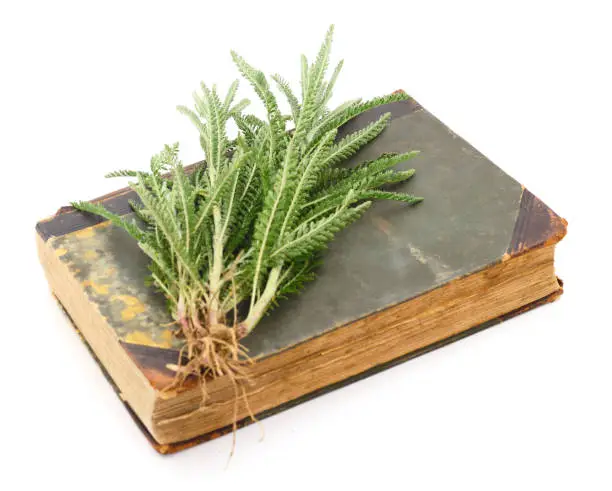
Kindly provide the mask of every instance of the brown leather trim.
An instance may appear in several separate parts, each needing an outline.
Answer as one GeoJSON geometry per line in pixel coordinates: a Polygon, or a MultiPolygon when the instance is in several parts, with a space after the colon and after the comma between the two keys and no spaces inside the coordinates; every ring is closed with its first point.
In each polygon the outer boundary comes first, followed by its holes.
{"type": "MultiPolygon", "coordinates": [[[[84,229],[105,221],[105,219],[97,215],[81,212],[70,206],[63,206],[52,217],[42,220],[36,224],[36,230],[44,241],[52,237],[65,235],[69,233],[84,229]]],[[[138,201],[138,196],[131,188],[125,187],[110,193],[91,200],[89,201],[103,204],[105,208],[119,215],[124,215],[132,212],[130,201],[138,201]]],[[[190,172],[198,165],[203,162],[198,162],[185,167],[186,172],[190,172]]]]}
{"type": "Polygon", "coordinates": [[[510,256],[515,256],[537,247],[549,245],[559,242],[565,235],[567,230],[567,221],[558,215],[527,189],[523,189],[521,199],[519,212],[510,243],[507,252],[510,256]]]}
{"type": "Polygon", "coordinates": [[[177,365],[178,361],[179,351],[175,349],[148,346],[120,341],[121,346],[123,347],[130,357],[154,387],[165,387],[173,381],[176,372],[170,369],[169,366],[177,365]]]}

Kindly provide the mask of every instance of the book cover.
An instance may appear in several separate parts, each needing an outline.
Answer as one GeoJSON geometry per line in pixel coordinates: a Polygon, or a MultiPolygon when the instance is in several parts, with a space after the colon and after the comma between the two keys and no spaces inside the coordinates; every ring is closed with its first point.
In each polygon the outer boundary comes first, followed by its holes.
{"type": "MultiPolygon", "coordinates": [[[[365,113],[345,125],[341,133],[346,134],[365,126],[385,112],[392,112],[392,121],[380,137],[360,151],[350,162],[356,163],[378,157],[381,153],[420,150],[420,155],[405,165],[418,171],[413,179],[399,186],[399,190],[425,196],[425,201],[411,209],[394,202],[378,202],[358,221],[339,234],[330,246],[316,279],[299,295],[284,301],[243,341],[251,357],[261,361],[359,320],[424,295],[452,282],[500,264],[509,259],[558,242],[566,233],[566,222],[536,197],[413,100],[390,104],[365,113]]],[[[172,334],[164,297],[145,283],[148,260],[129,235],[100,218],[65,207],[49,219],[39,222],[36,227],[41,245],[64,264],[82,289],[92,312],[99,314],[115,333],[117,342],[153,388],[161,390],[173,381],[180,343],[172,334]]],[[[466,326],[446,337],[399,354],[391,350],[366,370],[353,374],[349,369],[338,381],[296,397],[289,395],[278,399],[275,405],[257,414],[262,417],[479,330],[525,310],[554,299],[563,291],[560,285],[540,298],[529,298],[521,308],[495,315],[475,325],[466,326]]],[[[96,200],[118,214],[132,213],[128,202],[136,196],[126,188],[96,200]]],[[[161,445],[149,434],[149,438],[160,452],[171,452],[222,434],[232,428],[223,427],[183,442],[161,445]]],[[[60,290],[54,292],[70,317],[75,316],[60,290]]],[[[100,347],[91,352],[101,359],[100,347]]]]}

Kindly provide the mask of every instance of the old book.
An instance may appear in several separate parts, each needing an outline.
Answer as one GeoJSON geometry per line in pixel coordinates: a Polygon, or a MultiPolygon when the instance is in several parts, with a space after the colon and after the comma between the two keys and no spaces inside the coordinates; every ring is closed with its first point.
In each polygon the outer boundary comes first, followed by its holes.
{"type": "MultiPolygon", "coordinates": [[[[351,133],[389,110],[393,116],[388,129],[354,158],[355,163],[387,153],[420,149],[421,155],[408,163],[418,171],[401,189],[427,198],[411,210],[396,202],[377,202],[360,220],[338,235],[329,249],[315,281],[300,295],[284,301],[243,341],[256,361],[251,370],[254,384],[249,394],[250,407],[257,416],[263,417],[487,327],[523,311],[555,299],[563,292],[553,265],[555,246],[566,232],[566,222],[523,187],[414,101],[392,103],[364,114],[347,124],[343,130],[351,133]]],[[[180,343],[171,333],[164,298],[144,283],[148,261],[131,238],[102,219],[64,207],[54,216],[36,224],[40,258],[52,290],[120,396],[159,452],[172,452],[215,437],[232,430],[234,395],[232,385],[221,377],[209,384],[210,399],[205,409],[199,411],[201,392],[195,382],[176,390],[165,390],[174,378],[180,343]]],[[[127,188],[95,200],[123,215],[132,212],[128,202],[135,195],[127,188]]],[[[242,403],[238,413],[239,427],[251,421],[242,403]]]]}

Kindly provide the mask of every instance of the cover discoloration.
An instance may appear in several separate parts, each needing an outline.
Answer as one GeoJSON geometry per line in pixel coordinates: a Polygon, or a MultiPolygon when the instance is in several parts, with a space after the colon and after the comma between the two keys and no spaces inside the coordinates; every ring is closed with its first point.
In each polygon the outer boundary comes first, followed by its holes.
{"type": "Polygon", "coordinates": [[[165,348],[179,347],[181,342],[173,337],[168,326],[172,320],[167,312],[164,297],[144,282],[148,272],[147,259],[141,252],[135,242],[123,231],[113,226],[107,221],[94,226],[50,239],[49,244],[56,252],[61,261],[68,265],[71,272],[81,283],[89,299],[96,307],[116,333],[119,339],[129,342],[165,348]]]}

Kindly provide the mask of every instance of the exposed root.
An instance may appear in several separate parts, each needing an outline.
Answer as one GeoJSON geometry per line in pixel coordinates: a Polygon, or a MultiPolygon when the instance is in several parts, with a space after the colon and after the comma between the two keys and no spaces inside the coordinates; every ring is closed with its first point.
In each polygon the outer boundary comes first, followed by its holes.
{"type": "Polygon", "coordinates": [[[191,413],[180,416],[181,420],[188,417],[194,412],[206,409],[206,404],[209,398],[208,385],[210,381],[220,377],[227,377],[234,389],[234,403],[232,423],[232,445],[229,458],[233,456],[236,444],[236,432],[238,428],[238,416],[240,399],[244,401],[246,410],[251,420],[260,424],[263,440],[263,429],[260,422],[256,418],[249,404],[246,387],[251,381],[248,372],[248,366],[253,363],[246,348],[239,343],[242,332],[240,328],[240,324],[236,324],[236,328],[226,326],[222,324],[203,325],[197,317],[183,317],[176,322],[180,327],[179,335],[185,339],[185,343],[179,353],[178,368],[174,381],[164,390],[170,390],[182,386],[189,377],[197,378],[202,395],[200,407],[191,413]]]}

